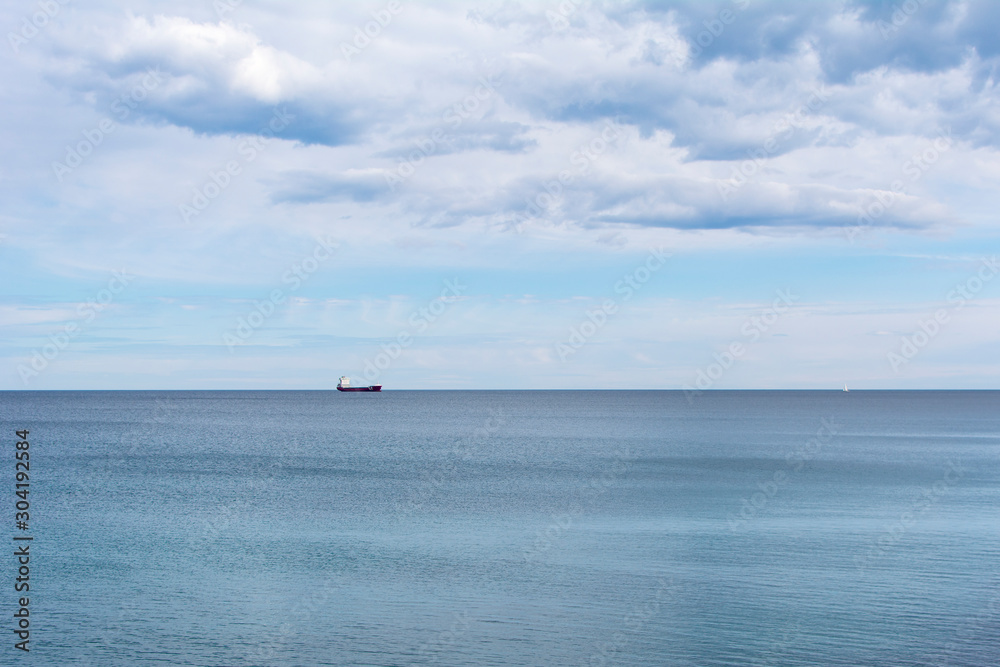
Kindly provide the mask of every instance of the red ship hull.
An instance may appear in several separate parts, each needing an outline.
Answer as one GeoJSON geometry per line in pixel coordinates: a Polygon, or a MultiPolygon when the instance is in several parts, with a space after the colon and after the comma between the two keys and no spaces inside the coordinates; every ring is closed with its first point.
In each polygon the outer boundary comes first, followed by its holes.
{"type": "Polygon", "coordinates": [[[366,387],[346,387],[338,386],[337,389],[338,391],[347,392],[380,392],[382,387],[379,385],[373,385],[366,387]]]}

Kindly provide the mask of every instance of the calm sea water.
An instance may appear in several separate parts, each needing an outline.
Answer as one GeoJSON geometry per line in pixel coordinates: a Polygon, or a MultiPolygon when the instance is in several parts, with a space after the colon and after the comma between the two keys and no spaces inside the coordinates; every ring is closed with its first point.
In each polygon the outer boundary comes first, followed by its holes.
{"type": "MultiPolygon", "coordinates": [[[[30,428],[32,460],[32,664],[111,665],[1000,665],[1000,392],[710,392],[688,401],[682,392],[387,392],[367,395],[326,392],[0,392],[4,489],[12,486],[14,429],[30,428]]],[[[13,570],[6,558],[2,567],[3,610],[13,609],[13,570]]],[[[2,655],[13,655],[10,611],[4,613],[2,655]]]]}

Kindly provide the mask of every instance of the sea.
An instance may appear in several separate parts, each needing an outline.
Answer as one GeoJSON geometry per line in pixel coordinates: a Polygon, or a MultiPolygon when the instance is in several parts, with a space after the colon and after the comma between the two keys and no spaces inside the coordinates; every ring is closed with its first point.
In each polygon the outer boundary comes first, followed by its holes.
{"type": "Polygon", "coordinates": [[[665,666],[945,665],[994,667],[1000,663],[1000,391],[396,391],[377,393],[321,391],[169,391],[0,392],[0,504],[8,555],[17,536],[30,536],[30,655],[16,648],[15,558],[0,558],[1,663],[44,665],[358,665],[665,666]],[[15,529],[15,431],[25,429],[30,443],[30,523],[15,529]]]}

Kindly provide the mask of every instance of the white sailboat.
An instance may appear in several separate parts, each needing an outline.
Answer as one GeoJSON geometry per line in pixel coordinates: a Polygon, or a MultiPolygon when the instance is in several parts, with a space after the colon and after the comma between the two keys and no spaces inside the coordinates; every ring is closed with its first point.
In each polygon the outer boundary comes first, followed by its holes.
{"type": "Polygon", "coordinates": [[[846,383],[845,384],[843,390],[845,392],[849,392],[849,390],[846,383]]]}

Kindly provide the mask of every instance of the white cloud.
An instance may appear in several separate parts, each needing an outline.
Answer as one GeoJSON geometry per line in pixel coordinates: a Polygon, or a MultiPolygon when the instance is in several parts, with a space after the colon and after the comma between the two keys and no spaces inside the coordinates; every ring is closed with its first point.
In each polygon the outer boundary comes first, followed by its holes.
{"type": "MultiPolygon", "coordinates": [[[[347,60],[341,49],[383,4],[242,4],[221,21],[208,2],[167,7],[140,3],[127,15],[111,3],[69,7],[17,57],[0,63],[9,91],[0,132],[7,151],[0,186],[5,201],[3,245],[11,318],[23,318],[41,293],[54,321],[73,281],[99,281],[108,269],[125,266],[145,279],[152,297],[186,297],[199,288],[215,299],[255,299],[325,233],[343,243],[334,270],[324,270],[273,340],[308,340],[340,330],[338,322],[395,321],[376,307],[394,293],[401,309],[433,272],[481,276],[490,294],[533,294],[537,302],[496,305],[487,300],[464,312],[470,326],[455,336],[502,332],[483,349],[497,369],[545,367],[550,328],[576,316],[555,303],[594,275],[660,245],[701,257],[738,251],[754,258],[775,252],[774,273],[729,274],[726,281],[690,268],[674,296],[701,304],[684,313],[676,342],[651,333],[670,321],[649,309],[628,322],[643,346],[632,351],[625,336],[595,347],[595,369],[630,363],[652,384],[678,344],[688,353],[724,325],[693,294],[711,284],[720,296],[750,284],[767,294],[785,269],[805,282],[826,280],[795,260],[805,248],[850,273],[863,252],[927,254],[932,243],[943,253],[967,254],[996,242],[995,194],[1000,183],[995,31],[1000,15],[988,2],[928,4],[885,39],[878,31],[884,8],[861,3],[752,4],[708,44],[695,48],[706,23],[732,2],[616,5],[587,2],[557,27],[531,3],[406,5],[360,53],[347,60]],[[185,222],[177,212],[235,159],[239,170],[202,211],[185,222]],[[107,120],[115,124],[71,172],[59,179],[52,169],[107,120]],[[241,145],[266,127],[277,108],[295,118],[250,159],[241,145]],[[120,115],[113,104],[141,86],[151,67],[163,77],[120,115]],[[852,246],[844,231],[879,204],[883,208],[852,246]],[[567,277],[521,286],[522,276],[561,266],[567,277]],[[612,120],[623,128],[612,142],[601,137],[612,120]],[[322,298],[339,299],[314,318],[322,298]],[[364,298],[370,310],[343,312],[364,298]],[[391,185],[386,176],[412,171],[391,185]],[[928,155],[943,136],[949,145],[928,155]]],[[[920,269],[906,267],[907,283],[893,288],[868,263],[862,269],[887,301],[925,289],[920,269]]],[[[824,315],[822,326],[781,343],[812,351],[809,337],[853,323],[846,313],[824,315]]],[[[476,343],[451,356],[421,351],[421,365],[474,363],[476,343]]],[[[187,310],[192,328],[220,326],[202,316],[211,302],[187,310]]],[[[872,331],[893,331],[893,323],[871,313],[858,316],[872,331]]],[[[831,361],[849,348],[826,339],[831,361]]],[[[183,321],[172,309],[164,320],[183,321]]]]}

